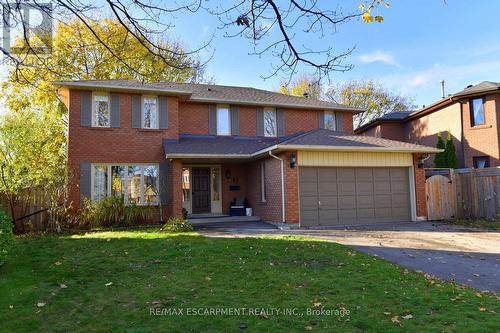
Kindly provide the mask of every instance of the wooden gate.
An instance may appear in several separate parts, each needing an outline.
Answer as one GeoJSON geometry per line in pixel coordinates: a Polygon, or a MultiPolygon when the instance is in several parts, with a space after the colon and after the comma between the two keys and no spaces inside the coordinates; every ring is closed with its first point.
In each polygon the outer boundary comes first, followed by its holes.
{"type": "Polygon", "coordinates": [[[456,205],[456,198],[455,187],[452,181],[452,177],[449,177],[441,175],[433,175],[427,179],[425,183],[426,195],[427,214],[429,220],[437,220],[450,219],[455,217],[456,205]]]}

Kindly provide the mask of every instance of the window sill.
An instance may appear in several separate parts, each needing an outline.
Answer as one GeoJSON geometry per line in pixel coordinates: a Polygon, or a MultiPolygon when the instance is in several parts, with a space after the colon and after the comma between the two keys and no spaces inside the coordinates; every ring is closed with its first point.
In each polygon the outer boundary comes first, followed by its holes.
{"type": "Polygon", "coordinates": [[[85,127],[91,129],[91,130],[95,130],[102,131],[102,130],[106,131],[110,131],[115,129],[117,128],[109,127],[102,127],[92,126],[88,126],[90,127],[85,127]]]}
{"type": "Polygon", "coordinates": [[[474,126],[471,126],[470,129],[472,130],[476,130],[485,129],[492,128],[492,125],[478,125],[474,126]]]}
{"type": "Polygon", "coordinates": [[[145,132],[158,133],[163,132],[163,129],[154,129],[150,128],[152,129],[144,128],[140,128],[137,130],[141,132],[145,132]]]}

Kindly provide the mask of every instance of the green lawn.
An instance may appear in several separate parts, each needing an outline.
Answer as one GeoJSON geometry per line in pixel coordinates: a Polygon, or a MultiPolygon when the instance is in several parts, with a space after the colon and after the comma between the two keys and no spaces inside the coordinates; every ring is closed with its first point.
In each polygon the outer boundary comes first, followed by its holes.
{"type": "Polygon", "coordinates": [[[294,332],[309,331],[338,332],[391,331],[412,332],[498,332],[500,325],[500,302],[497,296],[427,278],[394,265],[337,244],[296,238],[226,239],[205,238],[196,234],[173,235],[144,231],[103,232],[60,237],[56,236],[17,238],[7,265],[0,268],[0,332],[149,332],[294,332]],[[201,308],[240,311],[241,315],[187,316],[188,308],[193,313],[201,308]],[[155,307],[160,313],[166,309],[183,309],[183,315],[151,315],[155,307]],[[288,309],[293,315],[272,314],[275,308],[288,309]],[[308,309],[332,311],[333,313],[308,315],[308,309]],[[255,315],[257,309],[267,309],[268,314],[255,315]],[[349,310],[349,314],[342,316],[334,311],[349,310]],[[248,327],[244,330],[238,328],[242,323],[248,327]]]}

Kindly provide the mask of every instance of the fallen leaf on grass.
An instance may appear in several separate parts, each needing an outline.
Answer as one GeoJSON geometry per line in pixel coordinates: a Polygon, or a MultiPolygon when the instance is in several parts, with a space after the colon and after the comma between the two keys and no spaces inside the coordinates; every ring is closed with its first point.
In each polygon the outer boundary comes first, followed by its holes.
{"type": "Polygon", "coordinates": [[[205,280],[210,281],[212,280],[211,277],[207,276],[206,278],[205,276],[205,280]]]}
{"type": "Polygon", "coordinates": [[[383,314],[388,316],[391,315],[391,312],[383,312],[383,314]]]}
{"type": "Polygon", "coordinates": [[[10,304],[9,309],[13,309],[14,307],[15,306],[11,305],[10,304]]]}
{"type": "Polygon", "coordinates": [[[398,316],[395,316],[391,318],[391,321],[394,323],[400,323],[399,318],[398,316]]]}
{"type": "Polygon", "coordinates": [[[63,289],[67,288],[67,285],[63,284],[60,284],[60,288],[63,289]]]}
{"type": "Polygon", "coordinates": [[[109,282],[104,285],[107,287],[108,287],[114,284],[111,282],[109,282]]]}
{"type": "Polygon", "coordinates": [[[46,304],[47,303],[39,302],[37,303],[37,307],[44,307],[46,304]]]}
{"type": "Polygon", "coordinates": [[[311,331],[312,330],[312,326],[306,326],[305,329],[307,331],[311,331]]]}
{"type": "Polygon", "coordinates": [[[410,314],[408,314],[404,316],[401,317],[406,320],[411,319],[414,317],[410,314]]]}
{"type": "Polygon", "coordinates": [[[58,266],[62,264],[62,263],[58,261],[54,263],[57,267],[58,266]]]}
{"type": "Polygon", "coordinates": [[[480,307],[479,310],[481,312],[485,312],[487,309],[483,307],[480,307]]]}

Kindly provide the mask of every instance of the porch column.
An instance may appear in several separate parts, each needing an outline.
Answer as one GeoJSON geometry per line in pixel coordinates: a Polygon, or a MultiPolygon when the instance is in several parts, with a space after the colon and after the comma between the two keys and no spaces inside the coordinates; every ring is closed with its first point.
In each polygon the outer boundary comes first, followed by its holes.
{"type": "Polygon", "coordinates": [[[182,167],[183,165],[181,160],[173,160],[170,164],[170,168],[171,182],[170,180],[171,188],[171,217],[182,217],[182,202],[183,198],[182,183],[182,167]]]}
{"type": "Polygon", "coordinates": [[[422,154],[413,154],[414,178],[415,186],[416,208],[416,214],[417,218],[426,218],[427,216],[426,198],[425,187],[425,172],[424,168],[418,168],[419,160],[422,156],[422,154]]]}

